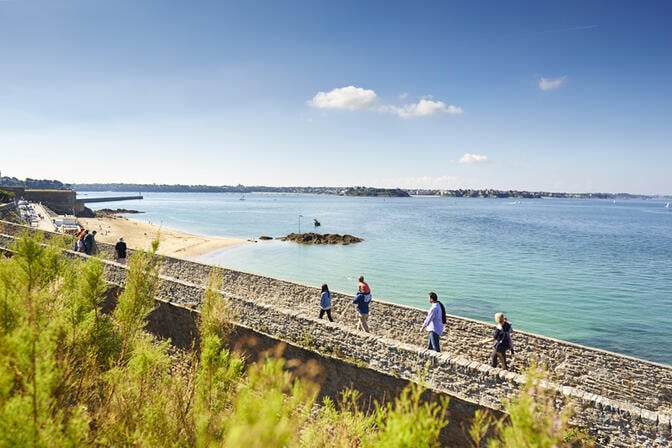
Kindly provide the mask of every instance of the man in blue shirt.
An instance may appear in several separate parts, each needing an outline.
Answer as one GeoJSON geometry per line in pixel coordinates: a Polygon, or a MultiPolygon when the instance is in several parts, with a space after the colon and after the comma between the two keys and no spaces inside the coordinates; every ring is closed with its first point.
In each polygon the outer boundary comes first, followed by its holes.
{"type": "Polygon", "coordinates": [[[431,305],[426,318],[422,325],[422,329],[426,329],[429,333],[428,338],[429,340],[428,349],[440,352],[440,346],[439,339],[442,334],[446,320],[445,308],[438,300],[436,293],[430,291],[429,296],[429,302],[431,305]]]}
{"type": "Polygon", "coordinates": [[[369,332],[369,328],[367,323],[369,311],[370,293],[368,296],[362,292],[358,292],[355,297],[352,303],[356,303],[359,314],[360,319],[359,326],[364,332],[369,332]]]}

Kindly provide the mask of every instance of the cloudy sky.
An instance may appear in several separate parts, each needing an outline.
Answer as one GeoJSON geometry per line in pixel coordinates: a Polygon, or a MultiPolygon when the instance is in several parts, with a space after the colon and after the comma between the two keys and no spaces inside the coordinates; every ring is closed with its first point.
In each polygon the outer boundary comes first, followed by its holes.
{"type": "Polygon", "coordinates": [[[672,3],[664,1],[435,1],[339,1],[0,0],[0,173],[5,176],[57,179],[66,182],[127,182],[180,184],[302,186],[365,186],[415,188],[487,188],[552,191],[672,194],[672,3]]]}

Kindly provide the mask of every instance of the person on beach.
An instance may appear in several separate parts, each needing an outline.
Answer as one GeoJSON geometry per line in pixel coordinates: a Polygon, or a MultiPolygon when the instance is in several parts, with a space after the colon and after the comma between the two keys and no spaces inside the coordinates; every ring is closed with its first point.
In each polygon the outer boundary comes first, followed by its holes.
{"type": "Polygon", "coordinates": [[[492,353],[491,354],[491,364],[493,367],[497,367],[499,362],[504,370],[508,370],[506,355],[506,351],[509,350],[514,354],[513,342],[511,337],[512,327],[510,323],[507,320],[503,313],[499,312],[494,315],[494,319],[497,324],[493,336],[491,340],[494,344],[492,353]]]}
{"type": "Polygon", "coordinates": [[[127,246],[125,242],[124,241],[123,237],[120,237],[115,245],[115,257],[117,262],[124,264],[126,260],[127,250],[127,246]]]}
{"type": "Polygon", "coordinates": [[[326,312],[329,321],[334,322],[331,313],[331,295],[329,290],[327,284],[323,284],[321,289],[320,306],[320,310],[319,317],[321,320],[326,312]]]}
{"type": "Polygon", "coordinates": [[[440,352],[440,343],[439,341],[444,329],[444,325],[447,323],[445,308],[442,303],[438,299],[438,295],[434,292],[429,292],[429,298],[430,308],[421,328],[428,330],[428,338],[429,340],[428,349],[440,352]]]}

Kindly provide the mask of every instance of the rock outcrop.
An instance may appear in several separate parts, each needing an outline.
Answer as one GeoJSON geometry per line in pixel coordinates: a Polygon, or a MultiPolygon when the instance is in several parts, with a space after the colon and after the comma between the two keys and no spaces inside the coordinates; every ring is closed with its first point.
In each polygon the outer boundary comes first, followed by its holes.
{"type": "Polygon", "coordinates": [[[303,244],[335,244],[346,245],[363,241],[364,239],[347,234],[343,235],[335,234],[320,234],[311,232],[309,233],[292,233],[284,237],[277,238],[283,241],[292,241],[303,244]]]}
{"type": "Polygon", "coordinates": [[[134,214],[145,213],[140,211],[136,210],[122,208],[112,209],[106,208],[95,211],[95,217],[104,217],[115,216],[121,214],[134,214]]]}

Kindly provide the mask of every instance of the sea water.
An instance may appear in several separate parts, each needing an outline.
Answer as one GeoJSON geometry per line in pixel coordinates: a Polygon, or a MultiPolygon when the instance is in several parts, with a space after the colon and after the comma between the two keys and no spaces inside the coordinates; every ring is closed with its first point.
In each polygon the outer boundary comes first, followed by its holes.
{"type": "MultiPolygon", "coordinates": [[[[359,274],[365,276],[375,298],[426,309],[428,291],[435,291],[449,313],[491,323],[494,313],[502,310],[517,329],[672,365],[672,212],[659,200],[519,199],[477,199],[435,197],[381,198],[294,194],[152,193],[144,193],[144,199],[119,203],[96,203],[94,208],[123,207],[145,212],[127,216],[195,234],[243,238],[255,241],[203,255],[199,261],[319,287],[324,282],[333,290],[354,294],[359,274]],[[364,238],[363,242],[350,245],[304,245],[276,240],[260,241],[259,236],[283,237],[291,232],[310,232],[348,234],[364,238]],[[314,218],[322,224],[314,228],[314,218]]],[[[79,193],[82,198],[110,193],[79,193]]]]}

